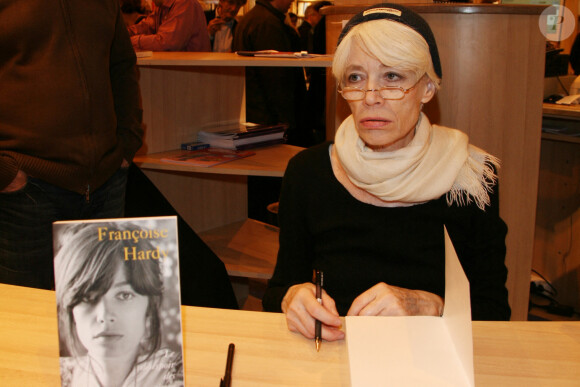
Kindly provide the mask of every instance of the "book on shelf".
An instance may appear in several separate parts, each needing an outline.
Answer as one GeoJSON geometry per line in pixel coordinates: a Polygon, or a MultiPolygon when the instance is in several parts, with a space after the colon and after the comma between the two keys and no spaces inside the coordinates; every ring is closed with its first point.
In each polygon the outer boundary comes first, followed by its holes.
{"type": "Polygon", "coordinates": [[[156,386],[161,385],[184,386],[182,332],[177,223],[177,216],[158,217],[63,221],[53,223],[54,268],[57,305],[61,381],[63,386],[116,385],[156,386]]]}
{"type": "Polygon", "coordinates": [[[210,144],[204,142],[196,141],[192,141],[194,142],[182,143],[181,145],[181,149],[184,150],[195,150],[206,149],[210,147],[210,144]]]}
{"type": "Polygon", "coordinates": [[[239,150],[277,144],[285,142],[285,133],[288,127],[287,124],[266,125],[250,123],[236,123],[232,124],[220,125],[201,129],[197,135],[197,141],[209,143],[211,147],[239,150]]]}
{"type": "Polygon", "coordinates": [[[191,151],[184,151],[178,154],[161,158],[160,162],[201,167],[208,167],[229,162],[254,155],[255,152],[248,150],[236,150],[210,147],[210,148],[191,151]]]}

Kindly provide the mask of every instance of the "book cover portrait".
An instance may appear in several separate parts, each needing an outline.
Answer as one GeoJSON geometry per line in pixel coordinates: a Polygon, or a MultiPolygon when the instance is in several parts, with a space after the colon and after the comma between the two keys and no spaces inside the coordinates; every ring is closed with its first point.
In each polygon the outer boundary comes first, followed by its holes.
{"type": "Polygon", "coordinates": [[[53,223],[55,279],[58,317],[61,382],[63,386],[183,386],[184,382],[177,231],[177,217],[153,217],[59,222],[53,223]]]}

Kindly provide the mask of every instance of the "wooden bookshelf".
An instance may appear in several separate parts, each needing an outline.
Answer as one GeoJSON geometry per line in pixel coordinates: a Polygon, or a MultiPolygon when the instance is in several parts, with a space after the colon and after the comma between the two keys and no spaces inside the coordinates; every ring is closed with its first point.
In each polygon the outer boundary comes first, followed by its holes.
{"type": "MultiPolygon", "coordinates": [[[[270,278],[277,254],[271,252],[267,259],[240,252],[229,245],[238,232],[248,231],[243,226],[247,224],[247,176],[263,176],[282,177],[288,161],[303,148],[284,144],[254,149],[256,154],[246,158],[207,168],[184,166],[159,161],[163,157],[179,153],[180,144],[196,140],[198,129],[225,123],[245,121],[245,68],[252,66],[267,67],[271,66],[290,67],[331,67],[332,55],[313,58],[263,58],[241,56],[231,53],[183,52],[155,52],[151,57],[138,58],[138,63],[145,128],[144,144],[135,158],[135,163],[143,170],[190,226],[203,238],[225,263],[230,275],[252,278],[270,278]]],[[[264,240],[272,240],[272,230],[262,229],[264,240]]],[[[251,240],[258,241],[261,235],[252,234],[251,240]]],[[[252,232],[260,232],[260,227],[254,227],[252,232]]]]}
{"type": "Polygon", "coordinates": [[[138,154],[142,155],[179,149],[181,143],[196,141],[197,132],[200,128],[228,123],[245,121],[245,68],[250,66],[311,67],[330,67],[332,56],[313,58],[263,58],[239,56],[233,53],[179,52],[155,52],[152,56],[138,59],[140,82],[144,115],[143,118],[146,128],[144,145],[138,154]]]}
{"type": "Polygon", "coordinates": [[[224,175],[261,176],[282,177],[289,159],[304,148],[283,144],[260,148],[251,149],[255,154],[245,158],[213,166],[208,168],[168,163],[160,160],[163,158],[174,156],[183,153],[183,150],[174,150],[137,156],[134,161],[143,169],[163,171],[220,174],[224,175]]]}

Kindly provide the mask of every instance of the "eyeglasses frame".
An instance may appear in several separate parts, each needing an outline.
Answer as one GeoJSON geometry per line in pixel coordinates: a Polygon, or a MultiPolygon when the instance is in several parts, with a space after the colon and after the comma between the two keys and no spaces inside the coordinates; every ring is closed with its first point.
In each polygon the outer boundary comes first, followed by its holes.
{"type": "Polygon", "coordinates": [[[419,82],[423,79],[424,75],[417,80],[417,81],[414,85],[406,89],[402,87],[396,86],[392,86],[373,89],[365,89],[357,87],[349,87],[341,88],[340,81],[337,86],[337,90],[345,100],[350,101],[356,101],[365,100],[367,92],[379,92],[379,96],[384,100],[399,100],[404,99],[407,94],[417,86],[419,82]],[[384,98],[379,91],[383,90],[399,90],[403,92],[402,96],[399,98],[384,98]],[[347,99],[342,92],[346,89],[356,91],[360,91],[364,92],[364,96],[359,99],[347,99]]]}

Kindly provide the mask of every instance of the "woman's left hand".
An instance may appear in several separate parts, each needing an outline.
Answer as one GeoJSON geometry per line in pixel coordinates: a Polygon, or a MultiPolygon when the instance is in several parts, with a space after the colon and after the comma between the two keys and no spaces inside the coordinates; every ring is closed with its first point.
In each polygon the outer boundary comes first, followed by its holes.
{"type": "Polygon", "coordinates": [[[385,283],[379,283],[361,294],[354,300],[347,314],[349,316],[402,316],[425,315],[438,316],[442,315],[444,303],[443,299],[439,296],[429,292],[418,290],[412,290],[388,285],[385,283]]]}

